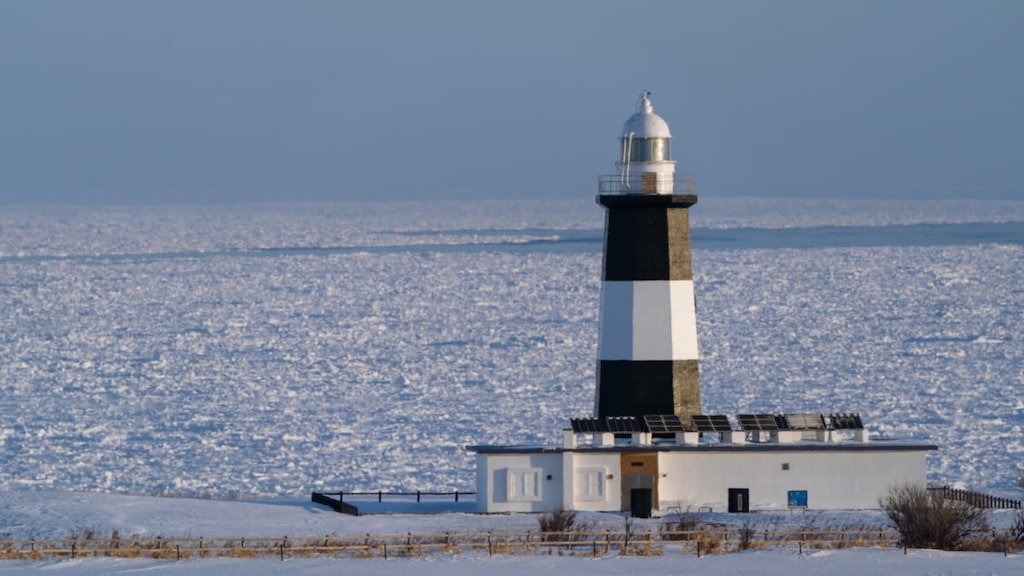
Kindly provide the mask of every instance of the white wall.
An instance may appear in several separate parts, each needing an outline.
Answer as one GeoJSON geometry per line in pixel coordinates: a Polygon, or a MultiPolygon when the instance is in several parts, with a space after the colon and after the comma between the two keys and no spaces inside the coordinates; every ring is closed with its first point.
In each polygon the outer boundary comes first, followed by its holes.
{"type": "Polygon", "coordinates": [[[562,505],[563,485],[562,453],[546,453],[524,454],[510,453],[506,454],[477,454],[477,511],[490,513],[503,512],[539,512],[553,510],[562,505]],[[535,474],[537,479],[536,492],[522,496],[511,494],[518,491],[514,485],[510,491],[509,477],[535,474]]]}
{"type": "Polygon", "coordinates": [[[748,488],[751,510],[775,510],[788,508],[787,498],[789,490],[807,490],[809,509],[877,509],[879,500],[895,485],[926,482],[925,449],[918,451],[784,451],[758,452],[741,450],[704,452],[694,451],[660,453],[659,508],[663,510],[677,505],[710,506],[715,511],[728,511],[728,488],[748,488]]]}
{"type": "Polygon", "coordinates": [[[564,458],[565,495],[564,500],[566,508],[583,511],[618,511],[621,506],[621,488],[620,453],[586,452],[566,452],[564,458]],[[584,479],[580,472],[591,474],[596,471],[600,471],[602,476],[602,498],[598,499],[592,494],[588,496],[582,493],[580,483],[584,479]]]}
{"type": "MultiPolygon", "coordinates": [[[[878,509],[880,500],[895,485],[926,482],[925,447],[918,450],[754,450],[739,447],[735,449],[659,451],[658,510],[710,507],[716,512],[728,510],[728,488],[748,488],[751,510],[785,510],[788,506],[788,493],[792,490],[806,490],[809,509],[878,509]]],[[[482,513],[553,511],[560,506],[584,511],[618,511],[621,507],[621,451],[607,450],[524,454],[518,453],[477,454],[477,509],[482,513]],[[578,479],[587,474],[592,481],[597,470],[604,474],[600,498],[595,497],[593,484],[581,485],[578,479]],[[536,478],[535,492],[523,493],[523,484],[509,486],[510,476],[518,483],[525,477],[536,478]]]]}

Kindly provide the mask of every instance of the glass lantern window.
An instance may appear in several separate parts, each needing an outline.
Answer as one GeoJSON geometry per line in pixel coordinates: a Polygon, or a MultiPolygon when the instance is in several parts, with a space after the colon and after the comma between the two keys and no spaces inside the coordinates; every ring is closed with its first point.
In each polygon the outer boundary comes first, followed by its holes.
{"type": "Polygon", "coordinates": [[[671,160],[671,142],[669,138],[633,138],[632,140],[623,137],[622,142],[623,148],[622,155],[625,159],[628,155],[628,162],[642,162],[665,161],[671,160]]]}

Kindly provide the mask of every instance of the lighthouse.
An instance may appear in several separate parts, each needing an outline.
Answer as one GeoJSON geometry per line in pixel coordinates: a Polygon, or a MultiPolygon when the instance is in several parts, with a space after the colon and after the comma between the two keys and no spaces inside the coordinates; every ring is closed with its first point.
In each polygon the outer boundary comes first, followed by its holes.
{"type": "Polygon", "coordinates": [[[926,483],[926,454],[938,447],[925,443],[870,440],[858,413],[782,413],[704,414],[701,410],[696,319],[688,211],[697,201],[691,175],[676,174],[668,124],[654,112],[649,92],[644,91],[621,134],[617,174],[599,177],[598,203],[606,209],[595,408],[593,417],[572,418],[562,433],[562,446],[512,445],[479,445],[466,447],[476,453],[477,510],[484,513],[547,512],[557,510],[620,511],[644,518],[684,502],[695,507],[741,513],[753,510],[818,509],[874,509],[893,486],[926,483]]]}
{"type": "Polygon", "coordinates": [[[688,211],[697,202],[692,175],[675,173],[675,163],[671,155],[671,135],[668,124],[653,109],[649,91],[642,91],[634,114],[625,123],[620,138],[620,154],[615,175],[600,177],[597,202],[606,209],[595,410],[595,417],[677,414],[684,419],[701,413],[695,302],[688,211]]]}

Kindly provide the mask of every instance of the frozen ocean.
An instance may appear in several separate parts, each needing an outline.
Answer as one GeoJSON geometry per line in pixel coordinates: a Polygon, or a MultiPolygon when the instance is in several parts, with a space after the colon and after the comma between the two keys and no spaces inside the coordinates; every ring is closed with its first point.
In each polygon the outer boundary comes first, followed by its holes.
{"type": "MultiPolygon", "coordinates": [[[[494,443],[555,444],[569,417],[589,415],[593,408],[603,212],[590,198],[577,201],[440,202],[111,207],[7,206],[0,220],[0,490],[73,490],[185,495],[299,497],[315,490],[473,490],[474,467],[465,445],[494,443]]],[[[1018,498],[1016,482],[1024,456],[1024,202],[935,202],[718,199],[703,196],[691,212],[704,411],[712,413],[859,411],[873,435],[929,441],[940,446],[929,460],[929,481],[1018,498]]]]}

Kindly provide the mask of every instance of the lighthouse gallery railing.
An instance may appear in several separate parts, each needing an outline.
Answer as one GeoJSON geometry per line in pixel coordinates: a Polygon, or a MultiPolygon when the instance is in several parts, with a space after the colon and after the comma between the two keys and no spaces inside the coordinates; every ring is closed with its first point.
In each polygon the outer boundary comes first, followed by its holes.
{"type": "MultiPolygon", "coordinates": [[[[635,178],[626,179],[620,174],[599,176],[598,188],[599,194],[637,194],[644,193],[635,178]]],[[[665,190],[671,177],[671,194],[695,194],[694,176],[690,174],[675,174],[670,177],[657,178],[657,186],[660,191],[665,190]]],[[[660,193],[667,193],[666,190],[660,193]]]]}

